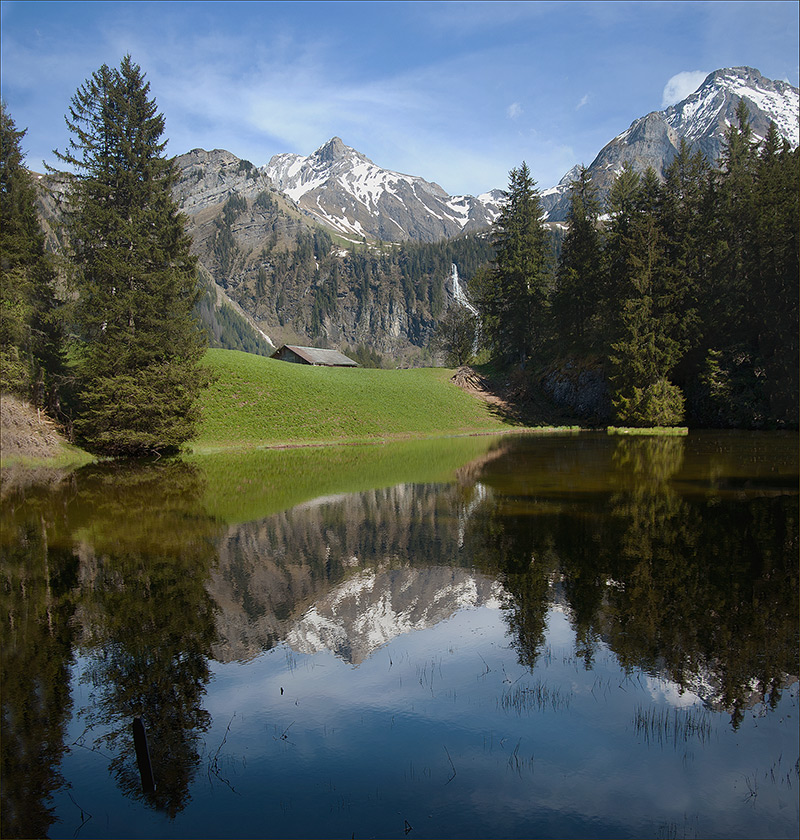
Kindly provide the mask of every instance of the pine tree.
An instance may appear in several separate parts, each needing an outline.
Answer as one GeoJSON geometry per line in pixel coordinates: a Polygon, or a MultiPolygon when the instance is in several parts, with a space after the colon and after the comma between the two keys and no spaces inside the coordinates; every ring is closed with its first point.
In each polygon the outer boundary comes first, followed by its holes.
{"type": "Polygon", "coordinates": [[[569,228],[561,249],[553,305],[556,333],[559,342],[568,353],[579,355],[601,352],[600,336],[602,331],[601,327],[600,304],[604,296],[603,277],[601,266],[602,236],[598,226],[600,207],[597,191],[586,168],[580,167],[578,177],[571,184],[571,198],[567,221],[569,228]]]}
{"type": "Polygon", "coordinates": [[[77,321],[81,342],[77,351],[81,406],[74,428],[78,437],[90,450],[115,455],[139,455],[174,451],[193,436],[199,417],[197,397],[209,378],[199,364],[206,342],[191,314],[201,292],[182,217],[170,192],[176,176],[172,161],[164,158],[163,120],[139,66],[126,56],[117,70],[104,65],[76,91],[66,121],[72,135],[68,150],[57,156],[74,170],[66,175],[69,187],[68,225],[75,263],[79,271],[77,321]]]}
{"type": "Polygon", "coordinates": [[[482,315],[482,330],[484,338],[495,356],[509,362],[516,359],[524,364],[534,353],[540,350],[544,341],[550,281],[549,248],[543,223],[540,195],[524,161],[520,167],[510,172],[509,189],[504,195],[503,207],[493,226],[493,244],[495,251],[493,270],[482,286],[479,304],[482,315]]]}
{"type": "Polygon", "coordinates": [[[615,219],[615,247],[619,249],[621,275],[615,279],[621,294],[617,341],[612,343],[612,400],[617,420],[630,426],[674,426],[683,420],[684,402],[680,389],[668,380],[670,373],[682,355],[683,348],[676,336],[680,319],[680,303],[674,295],[674,272],[667,259],[665,237],[660,222],[661,189],[654,171],[650,167],[642,178],[630,213],[615,219]]]}
{"type": "Polygon", "coordinates": [[[18,131],[4,103],[0,103],[0,246],[2,281],[0,285],[0,388],[15,392],[57,414],[59,406],[58,388],[63,374],[63,331],[55,289],[55,272],[44,248],[44,239],[35,210],[36,190],[30,173],[25,169],[21,143],[26,131],[18,131]]]}
{"type": "Polygon", "coordinates": [[[780,139],[775,124],[771,123],[755,165],[755,202],[754,225],[750,264],[751,305],[747,311],[752,322],[749,331],[755,338],[756,351],[764,366],[764,391],[771,420],[797,426],[800,397],[798,383],[798,345],[799,315],[798,298],[800,270],[800,153],[780,139]]]}

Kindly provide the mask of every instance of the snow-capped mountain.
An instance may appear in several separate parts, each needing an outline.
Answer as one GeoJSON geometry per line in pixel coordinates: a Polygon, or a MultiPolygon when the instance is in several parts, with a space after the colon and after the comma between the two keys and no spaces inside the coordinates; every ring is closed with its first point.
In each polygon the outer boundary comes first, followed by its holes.
{"type": "Polygon", "coordinates": [[[497,215],[501,194],[497,190],[480,196],[450,196],[437,184],[416,176],[406,175],[379,167],[364,155],[334,137],[311,155],[281,154],[274,156],[261,171],[269,177],[277,188],[313,217],[348,238],[375,238],[387,241],[433,241],[488,226],[497,215]]]}
{"type": "MultiPolygon", "coordinates": [[[[634,121],[628,129],[610,141],[600,152],[588,169],[603,198],[625,162],[630,162],[636,171],[642,172],[650,165],[661,175],[677,154],[681,138],[685,138],[692,151],[700,150],[712,164],[717,162],[723,150],[725,134],[729,126],[736,123],[736,111],[740,100],[744,100],[749,112],[752,131],[755,139],[763,139],[772,120],[779,132],[794,147],[798,146],[800,130],[800,91],[786,82],[767,79],[756,70],[748,67],[737,67],[718,70],[708,75],[696,92],[685,99],[661,111],[654,111],[634,121]]],[[[557,186],[541,193],[548,221],[564,221],[569,207],[569,184],[576,172],[574,168],[568,172],[557,186]]]]}

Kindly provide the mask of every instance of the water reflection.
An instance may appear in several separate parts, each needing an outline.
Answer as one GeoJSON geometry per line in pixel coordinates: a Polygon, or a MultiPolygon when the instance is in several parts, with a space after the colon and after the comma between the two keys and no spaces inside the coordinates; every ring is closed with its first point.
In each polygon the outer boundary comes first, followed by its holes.
{"type": "MultiPolygon", "coordinates": [[[[505,685],[498,706],[504,713],[565,712],[570,700],[536,676],[551,663],[553,609],[566,616],[574,634],[574,661],[589,672],[610,649],[624,671],[702,698],[708,710],[726,710],[735,728],[755,702],[774,706],[798,674],[798,515],[796,439],[789,436],[710,436],[632,439],[589,436],[456,441],[392,448],[375,447],[254,454],[251,459],[84,469],[56,486],[3,489],[2,560],[5,617],[3,653],[3,836],[46,836],[56,819],[47,797],[69,783],[60,776],[65,754],[85,747],[109,756],[106,765],[123,795],[173,820],[189,807],[208,748],[202,737],[212,724],[214,663],[249,663],[280,645],[308,657],[326,650],[350,665],[366,667],[375,652],[404,634],[424,632],[468,607],[499,606],[518,662],[530,678],[505,685]],[[143,792],[130,723],[140,715],[146,724],[157,788],[143,792]],[[75,709],[67,683],[77,653],[85,692],[75,709]],[[78,715],[78,739],[66,742],[78,715]],[[398,470],[407,483],[391,483],[398,470]]],[[[643,705],[632,716],[635,734],[654,744],[682,733],[704,743],[708,723],[692,710],[670,717],[643,705]]],[[[516,752],[517,771],[531,758],[516,752]]]]}
{"type": "Polygon", "coordinates": [[[788,439],[782,464],[769,464],[758,444],[737,458],[720,450],[711,461],[695,450],[687,453],[685,438],[643,438],[597,441],[591,456],[550,468],[557,456],[553,447],[514,447],[488,465],[479,479],[493,489],[493,500],[486,508],[486,521],[474,519],[477,541],[494,543],[495,549],[483,547],[512,597],[511,625],[517,636],[520,660],[532,667],[540,645],[549,589],[562,594],[575,626],[580,654],[589,666],[598,640],[609,644],[623,665],[666,676],[683,688],[698,692],[711,707],[729,710],[736,726],[744,708],[765,697],[775,702],[783,685],[798,678],[797,485],[786,480],[796,468],[796,452],[788,439]],[[745,474],[749,458],[753,489],[741,488],[723,501],[715,485],[732,484],[745,474]],[[687,485],[705,492],[680,493],[687,485]]]}
{"type": "Polygon", "coordinates": [[[204,478],[196,469],[178,463],[141,469],[111,469],[90,475],[75,524],[80,539],[81,579],[80,619],[82,630],[80,647],[87,663],[82,679],[92,687],[92,706],[82,711],[88,729],[101,731],[94,745],[113,754],[110,769],[123,791],[172,816],[184,808],[199,760],[198,739],[211,723],[202,703],[210,675],[208,661],[216,634],[213,603],[204,586],[216,557],[213,541],[220,529],[217,523],[197,508],[204,489],[204,478]],[[132,721],[139,716],[145,724],[156,786],[154,791],[144,791],[134,752],[132,721]]]}

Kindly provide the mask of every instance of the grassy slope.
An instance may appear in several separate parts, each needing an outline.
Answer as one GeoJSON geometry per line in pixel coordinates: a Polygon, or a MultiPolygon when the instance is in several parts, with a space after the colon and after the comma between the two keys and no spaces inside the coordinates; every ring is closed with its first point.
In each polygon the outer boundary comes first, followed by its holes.
{"type": "Polygon", "coordinates": [[[466,393],[449,381],[452,371],[438,368],[397,370],[330,368],[291,364],[236,351],[208,350],[206,361],[217,376],[217,382],[202,396],[203,421],[199,437],[191,444],[194,452],[206,452],[232,447],[273,446],[284,444],[363,442],[411,437],[507,431],[510,426],[493,415],[487,405],[466,393]]]}

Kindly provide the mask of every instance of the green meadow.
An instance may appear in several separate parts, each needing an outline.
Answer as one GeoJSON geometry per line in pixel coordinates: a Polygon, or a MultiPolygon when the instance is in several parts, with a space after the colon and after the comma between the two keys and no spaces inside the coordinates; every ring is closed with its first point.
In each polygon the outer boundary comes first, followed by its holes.
{"type": "Polygon", "coordinates": [[[210,349],[205,360],[217,379],[201,398],[203,417],[198,437],[190,444],[193,453],[207,453],[225,449],[346,443],[360,443],[421,437],[500,433],[514,427],[493,413],[489,406],[451,383],[451,369],[431,368],[397,370],[315,367],[288,363],[237,351],[210,349]]]}

